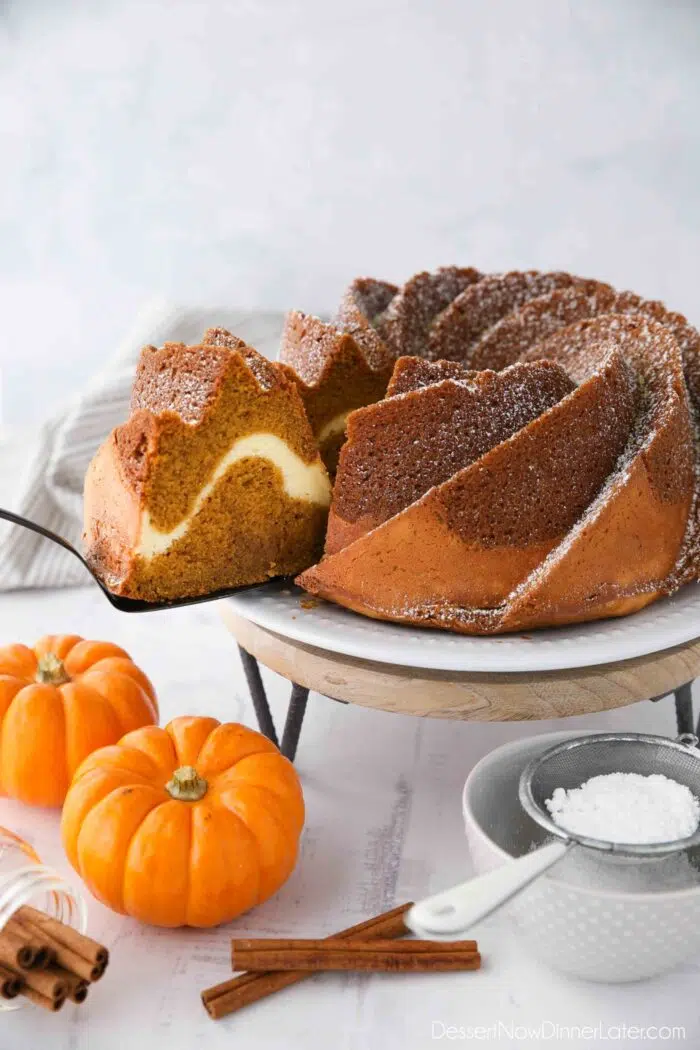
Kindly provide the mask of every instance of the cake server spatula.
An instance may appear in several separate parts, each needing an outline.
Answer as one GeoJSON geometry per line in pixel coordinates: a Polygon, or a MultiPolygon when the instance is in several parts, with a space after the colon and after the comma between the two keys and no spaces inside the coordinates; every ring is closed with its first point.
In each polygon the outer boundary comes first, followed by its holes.
{"type": "Polygon", "coordinates": [[[218,600],[234,593],[238,593],[249,588],[227,588],[203,595],[167,601],[149,602],[113,594],[96,574],[78,549],[61,536],[39,524],[8,510],[0,508],[0,518],[32,531],[62,547],[80,561],[100,588],[107,599],[115,608],[123,612],[134,613],[157,611],[218,600]]]}

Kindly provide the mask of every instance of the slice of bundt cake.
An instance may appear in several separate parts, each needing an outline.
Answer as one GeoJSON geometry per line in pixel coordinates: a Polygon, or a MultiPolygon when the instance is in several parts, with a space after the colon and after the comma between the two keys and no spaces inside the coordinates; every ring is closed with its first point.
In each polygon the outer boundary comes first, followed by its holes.
{"type": "Polygon", "coordinates": [[[84,498],[84,541],[86,558],[112,592],[151,601],[200,595],[298,572],[313,562],[321,550],[331,487],[295,384],[282,370],[223,329],[211,329],[198,347],[170,343],[160,348],[146,347],[142,352],[133,389],[130,419],[114,430],[95,457],[87,473],[84,498]]]}

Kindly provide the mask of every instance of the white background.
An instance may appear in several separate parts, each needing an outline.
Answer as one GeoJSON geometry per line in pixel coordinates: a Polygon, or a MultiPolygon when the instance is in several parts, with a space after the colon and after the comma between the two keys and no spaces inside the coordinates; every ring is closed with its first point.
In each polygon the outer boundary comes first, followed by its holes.
{"type": "Polygon", "coordinates": [[[180,301],[246,307],[332,309],[349,278],[364,272],[400,281],[417,270],[455,262],[493,269],[560,266],[664,299],[700,322],[698,295],[700,243],[700,6],[693,0],[345,0],[5,0],[0,17],[0,361],[6,377],[6,412],[11,420],[42,415],[65,374],[76,384],[110,352],[139,304],[156,292],[180,301]]]}

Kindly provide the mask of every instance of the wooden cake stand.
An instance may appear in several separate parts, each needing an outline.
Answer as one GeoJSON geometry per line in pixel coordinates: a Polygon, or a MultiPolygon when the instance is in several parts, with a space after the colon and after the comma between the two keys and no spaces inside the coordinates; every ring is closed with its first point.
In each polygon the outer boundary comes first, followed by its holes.
{"type": "Polygon", "coordinates": [[[220,608],[225,624],[237,642],[260,729],[289,759],[294,760],[310,689],[334,700],[403,714],[478,721],[538,720],[604,711],[646,699],[656,701],[674,693],[678,734],[696,732],[690,685],[700,673],[700,639],[661,652],[619,662],[558,671],[498,673],[441,671],[367,661],[334,653],[282,637],[239,616],[222,602],[220,608]],[[279,743],[260,673],[259,662],[292,682],[290,704],[282,736],[279,743]]]}

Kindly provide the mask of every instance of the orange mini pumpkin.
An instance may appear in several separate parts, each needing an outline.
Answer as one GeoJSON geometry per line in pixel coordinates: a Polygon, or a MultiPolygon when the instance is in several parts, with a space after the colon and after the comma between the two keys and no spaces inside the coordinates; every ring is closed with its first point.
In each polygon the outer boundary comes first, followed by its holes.
{"type": "Polygon", "coordinates": [[[270,897],[287,879],[295,865],[305,812],[300,782],[292,764],[262,735],[236,723],[222,724],[210,717],[179,717],[164,729],[149,727],[130,733],[118,744],[93,753],[81,766],[67,795],[62,818],[63,843],[69,859],[94,895],[110,908],[153,925],[210,927],[228,921],[270,897]]]}
{"type": "Polygon", "coordinates": [[[60,807],[77,767],[94,750],[116,741],[129,731],[158,720],[158,710],[154,690],[149,680],[122,648],[108,642],[89,641],[75,635],[56,635],[43,637],[32,649],[19,643],[0,648],[0,793],[33,805],[60,807]]]}

